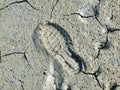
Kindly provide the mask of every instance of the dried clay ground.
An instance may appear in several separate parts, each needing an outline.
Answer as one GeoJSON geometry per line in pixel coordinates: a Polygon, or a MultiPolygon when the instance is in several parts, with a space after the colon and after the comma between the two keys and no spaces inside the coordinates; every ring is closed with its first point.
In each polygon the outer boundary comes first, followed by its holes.
{"type": "Polygon", "coordinates": [[[0,0],[0,90],[120,90],[120,0],[0,0]]]}

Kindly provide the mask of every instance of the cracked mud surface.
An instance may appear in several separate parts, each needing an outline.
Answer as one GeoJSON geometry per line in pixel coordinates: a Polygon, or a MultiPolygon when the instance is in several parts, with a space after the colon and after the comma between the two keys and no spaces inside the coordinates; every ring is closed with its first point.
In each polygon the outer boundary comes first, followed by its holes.
{"type": "MultiPolygon", "coordinates": [[[[120,90],[120,0],[1,0],[0,3],[0,90],[120,90]],[[52,25],[59,30],[66,30],[59,34],[64,37],[64,40],[59,40],[59,42],[64,41],[66,47],[61,50],[56,50],[55,55],[57,56],[51,55],[50,50],[47,49],[41,39],[41,35],[40,30],[42,29],[43,25],[47,23],[47,22],[51,22],[51,26],[52,25]],[[79,66],[80,72],[73,74],[72,70],[68,73],[71,67],[78,68],[79,66]],[[72,62],[76,63],[77,66],[75,67],[72,62]],[[84,64],[80,63],[84,62],[84,64]]],[[[54,45],[55,45],[55,42],[47,45],[54,45]]],[[[52,38],[50,38],[50,42],[52,42],[52,38]]],[[[53,40],[56,40],[55,37],[53,37],[53,40]]],[[[62,43],[60,47],[62,47],[62,43]]],[[[57,38],[60,39],[60,37],[57,38]]]]}

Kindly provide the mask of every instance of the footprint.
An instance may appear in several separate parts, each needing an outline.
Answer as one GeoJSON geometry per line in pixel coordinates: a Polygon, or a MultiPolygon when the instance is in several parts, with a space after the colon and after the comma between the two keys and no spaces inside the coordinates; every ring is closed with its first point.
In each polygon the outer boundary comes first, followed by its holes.
{"type": "Polygon", "coordinates": [[[82,70],[82,64],[83,62],[79,55],[78,56],[75,52],[74,54],[74,48],[72,46],[72,41],[69,35],[64,29],[65,28],[63,28],[57,24],[49,22],[45,24],[41,27],[39,34],[40,32],[40,38],[42,42],[44,45],[44,46],[50,55],[56,59],[69,74],[73,75],[77,73],[82,70]]]}

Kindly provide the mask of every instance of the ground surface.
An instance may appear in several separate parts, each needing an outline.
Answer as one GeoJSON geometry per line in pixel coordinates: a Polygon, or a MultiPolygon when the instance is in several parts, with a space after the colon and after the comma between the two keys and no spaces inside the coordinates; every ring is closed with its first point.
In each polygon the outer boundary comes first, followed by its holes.
{"type": "MultiPolygon", "coordinates": [[[[120,0],[16,0],[0,0],[0,90],[120,90],[120,0]],[[74,48],[73,52],[69,52],[71,51],[66,48],[70,46],[67,44],[64,49],[70,53],[70,56],[64,55],[66,52],[58,50],[58,53],[60,53],[64,56],[60,56],[67,60],[72,60],[67,63],[63,62],[60,62],[64,59],[60,59],[57,57],[50,53],[52,51],[48,49],[49,44],[45,47],[44,45],[45,41],[42,42],[41,40],[46,38],[44,36],[41,38],[41,34],[40,30],[43,30],[43,26],[49,21],[58,25],[58,30],[63,28],[66,33],[67,31],[68,36],[62,37],[62,34],[60,34],[62,38],[67,38],[71,38],[70,44],[72,43],[70,47],[74,48]],[[72,65],[73,66],[79,62],[84,61],[84,65],[75,66],[80,68],[80,72],[77,74],[73,74],[74,70],[69,73],[70,67],[68,69],[67,67],[72,61],[73,63],[75,59],[79,61],[72,65]]],[[[54,38],[48,37],[50,41],[55,40],[56,36],[52,37],[54,38]]],[[[54,46],[56,41],[49,45],[54,46]]],[[[64,41],[64,39],[60,40],[60,36],[58,42],[64,41]]],[[[61,46],[65,45],[62,42],[61,46]]],[[[64,42],[68,42],[68,39],[64,42]]],[[[57,43],[58,47],[60,45],[57,43]]]]}

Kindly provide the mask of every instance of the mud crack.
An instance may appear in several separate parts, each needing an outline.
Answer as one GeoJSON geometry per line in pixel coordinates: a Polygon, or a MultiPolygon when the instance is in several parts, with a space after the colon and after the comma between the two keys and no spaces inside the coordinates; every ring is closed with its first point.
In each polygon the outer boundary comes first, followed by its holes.
{"type": "Polygon", "coordinates": [[[105,42],[101,42],[99,46],[98,45],[98,49],[99,49],[97,54],[95,58],[98,58],[100,54],[100,51],[103,49],[108,49],[110,47],[109,44],[109,33],[114,33],[112,32],[120,31],[120,29],[116,28],[112,28],[106,25],[106,29],[107,29],[105,42]]]}
{"type": "Polygon", "coordinates": [[[29,6],[35,10],[40,10],[38,9],[31,4],[28,0],[22,0],[20,1],[16,1],[9,3],[9,4],[2,8],[0,8],[0,11],[5,9],[11,6],[11,5],[23,3],[27,3],[29,6]]]}
{"type": "Polygon", "coordinates": [[[21,84],[21,86],[22,90],[25,90],[23,85],[24,83],[25,82],[19,79],[18,80],[21,84]]]}
{"type": "Polygon", "coordinates": [[[58,4],[59,0],[56,0],[56,1],[55,5],[53,5],[50,15],[50,20],[52,17],[52,15],[56,5],[58,4]]]}
{"type": "Polygon", "coordinates": [[[97,70],[93,73],[89,72],[85,72],[83,71],[81,72],[87,75],[91,75],[94,76],[95,79],[100,87],[100,88],[104,89],[104,85],[101,84],[98,78],[99,74],[100,76],[101,71],[101,67],[99,66],[97,70]]]}
{"type": "Polygon", "coordinates": [[[94,8],[93,6],[92,8],[94,12],[93,15],[88,15],[88,16],[80,14],[81,13],[74,12],[70,14],[66,15],[62,15],[64,16],[77,15],[81,17],[82,18],[89,18],[93,17],[98,21],[100,25],[102,25],[100,21],[98,19],[100,6],[100,0],[99,0],[98,5],[97,4],[94,8]]]}
{"type": "Polygon", "coordinates": [[[62,15],[65,16],[75,15],[79,15],[81,18],[86,18],[95,17],[92,15],[88,16],[84,16],[79,13],[72,13],[68,15],[62,15]]]}
{"type": "MultiPolygon", "coordinates": [[[[23,55],[30,68],[32,68],[32,66],[31,66],[27,57],[27,53],[26,52],[28,48],[23,52],[13,52],[6,54],[5,54],[0,57],[4,57],[9,56],[15,54],[19,54],[23,55]]],[[[2,63],[2,60],[1,61],[2,63]]]]}
{"type": "Polygon", "coordinates": [[[97,0],[99,1],[98,4],[98,6],[97,4],[94,8],[93,6],[94,16],[95,18],[100,25],[103,26],[101,22],[100,22],[98,18],[100,14],[100,12],[99,14],[101,0],[97,0]]]}

